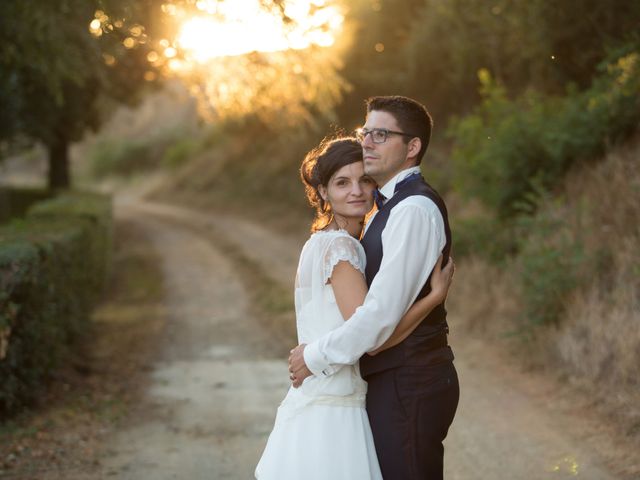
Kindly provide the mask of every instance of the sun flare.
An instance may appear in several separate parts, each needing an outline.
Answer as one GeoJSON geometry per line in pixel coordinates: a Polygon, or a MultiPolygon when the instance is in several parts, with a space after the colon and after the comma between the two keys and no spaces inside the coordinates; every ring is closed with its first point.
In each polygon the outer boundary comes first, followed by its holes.
{"type": "Polygon", "coordinates": [[[336,6],[328,5],[322,0],[292,0],[287,2],[284,13],[291,21],[286,23],[281,13],[269,11],[260,5],[259,0],[244,0],[224,1],[211,0],[196,2],[201,14],[184,20],[180,26],[176,44],[185,54],[188,59],[200,63],[219,57],[240,55],[256,51],[271,52],[293,49],[303,49],[315,45],[326,47],[333,45],[345,18],[336,6]]]}

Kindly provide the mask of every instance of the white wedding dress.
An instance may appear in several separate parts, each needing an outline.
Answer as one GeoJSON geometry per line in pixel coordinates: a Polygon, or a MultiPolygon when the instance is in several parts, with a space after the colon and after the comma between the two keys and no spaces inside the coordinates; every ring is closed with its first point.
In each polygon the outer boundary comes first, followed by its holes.
{"type": "MultiPolygon", "coordinates": [[[[274,425],[263,454],[255,470],[256,478],[260,480],[382,480],[369,423],[365,408],[366,382],[360,377],[358,365],[343,367],[333,375],[321,378],[313,376],[306,379],[299,389],[291,387],[278,409],[274,425]]],[[[308,239],[301,252],[296,278],[295,299],[298,339],[299,343],[310,343],[345,322],[336,303],[332,287],[327,281],[338,262],[347,261],[363,273],[366,260],[361,244],[344,230],[316,232],[308,239]]]]}

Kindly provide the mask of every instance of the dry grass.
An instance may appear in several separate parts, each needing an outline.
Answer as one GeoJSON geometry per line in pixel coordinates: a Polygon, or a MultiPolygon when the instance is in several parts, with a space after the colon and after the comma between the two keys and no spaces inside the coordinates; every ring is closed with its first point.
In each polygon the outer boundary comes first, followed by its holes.
{"type": "Polygon", "coordinates": [[[589,391],[617,421],[626,435],[640,440],[640,378],[637,373],[640,362],[640,247],[640,161],[640,140],[613,152],[601,163],[570,178],[567,184],[568,203],[574,210],[583,209],[582,218],[586,231],[582,236],[589,250],[601,253],[600,272],[595,272],[587,287],[577,292],[570,300],[563,323],[555,335],[553,346],[553,356],[573,381],[589,391]]]}
{"type": "MultiPolygon", "coordinates": [[[[587,286],[572,297],[567,307],[567,312],[556,342],[557,355],[566,370],[572,375],[619,386],[640,386],[636,371],[640,363],[640,270],[640,223],[640,170],[637,165],[640,154],[640,141],[612,153],[601,163],[570,177],[567,183],[567,203],[574,212],[580,212],[584,229],[581,236],[589,252],[599,255],[599,271],[595,271],[587,286]]],[[[571,225],[575,230],[579,225],[571,225]]]]}
{"type": "Polygon", "coordinates": [[[640,306],[640,290],[636,282],[629,282],[627,273],[623,269],[613,280],[611,284],[595,281],[588,290],[579,292],[573,297],[568,307],[565,321],[559,330],[555,347],[558,357],[567,371],[573,375],[587,378],[595,382],[607,382],[621,387],[628,386],[638,388],[640,384],[637,372],[640,361],[640,306]]]}
{"type": "Polygon", "coordinates": [[[503,269],[478,257],[470,257],[456,263],[456,272],[453,286],[447,301],[447,308],[454,333],[458,329],[480,334],[488,338],[499,339],[507,337],[513,331],[514,327],[512,320],[518,313],[520,306],[517,293],[513,291],[514,281],[513,275],[509,270],[503,269]]]}
{"type": "MultiPolygon", "coordinates": [[[[553,237],[569,236],[580,241],[589,259],[588,268],[582,273],[586,278],[570,296],[559,324],[536,329],[526,342],[512,342],[507,346],[518,346],[518,356],[523,365],[541,367],[573,385],[579,394],[591,399],[593,407],[633,444],[640,445],[640,318],[640,152],[640,139],[613,151],[601,162],[567,176],[563,199],[553,198],[544,206],[540,214],[561,219],[559,230],[551,233],[553,237]]],[[[523,310],[515,263],[497,267],[475,257],[459,261],[453,292],[448,303],[453,323],[488,338],[495,339],[517,329],[523,310]]]]}

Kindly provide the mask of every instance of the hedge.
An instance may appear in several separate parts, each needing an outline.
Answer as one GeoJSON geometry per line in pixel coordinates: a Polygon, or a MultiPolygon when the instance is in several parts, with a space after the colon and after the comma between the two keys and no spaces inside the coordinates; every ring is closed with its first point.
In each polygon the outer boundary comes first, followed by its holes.
{"type": "Polygon", "coordinates": [[[105,284],[109,269],[112,232],[111,203],[109,197],[93,194],[76,192],[66,194],[35,204],[28,212],[25,218],[0,227],[0,414],[7,414],[35,399],[51,371],[63,360],[73,342],[87,328],[90,311],[97,300],[105,284]]]}
{"type": "Polygon", "coordinates": [[[24,216],[29,208],[35,203],[51,197],[54,194],[49,190],[37,188],[24,188],[6,187],[0,186],[0,224],[4,223],[16,217],[20,217],[24,216]]]}

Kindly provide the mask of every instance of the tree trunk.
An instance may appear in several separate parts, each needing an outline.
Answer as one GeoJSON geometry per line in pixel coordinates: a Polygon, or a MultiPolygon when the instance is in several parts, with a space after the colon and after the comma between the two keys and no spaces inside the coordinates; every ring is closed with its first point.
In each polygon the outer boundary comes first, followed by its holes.
{"type": "Polygon", "coordinates": [[[57,138],[47,145],[49,165],[48,178],[48,184],[50,189],[68,189],[70,185],[69,158],[69,143],[67,139],[63,138],[57,138]]]}

